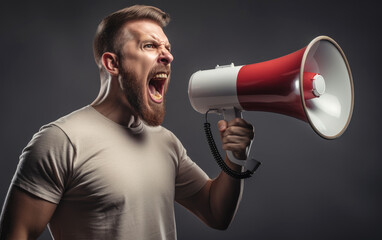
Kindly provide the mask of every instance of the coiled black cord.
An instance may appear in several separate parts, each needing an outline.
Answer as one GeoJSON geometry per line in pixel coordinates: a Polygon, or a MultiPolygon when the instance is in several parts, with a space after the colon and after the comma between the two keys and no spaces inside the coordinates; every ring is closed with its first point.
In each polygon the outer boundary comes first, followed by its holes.
{"type": "Polygon", "coordinates": [[[208,143],[212,154],[215,160],[219,166],[225,173],[234,178],[239,179],[243,179],[251,177],[251,176],[254,173],[248,170],[244,172],[238,172],[233,170],[227,166],[227,165],[222,158],[216,146],[211,130],[210,124],[207,120],[207,115],[209,111],[207,111],[206,116],[206,121],[204,124],[204,129],[207,140],[208,143]]]}

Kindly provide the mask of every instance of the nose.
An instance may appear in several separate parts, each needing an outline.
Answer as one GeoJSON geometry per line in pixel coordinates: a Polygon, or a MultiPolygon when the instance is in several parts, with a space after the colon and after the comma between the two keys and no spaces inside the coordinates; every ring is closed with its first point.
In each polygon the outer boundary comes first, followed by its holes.
{"type": "Polygon", "coordinates": [[[164,48],[163,48],[160,54],[159,58],[159,62],[164,64],[166,65],[170,64],[173,60],[174,58],[173,56],[168,49],[164,48]]]}

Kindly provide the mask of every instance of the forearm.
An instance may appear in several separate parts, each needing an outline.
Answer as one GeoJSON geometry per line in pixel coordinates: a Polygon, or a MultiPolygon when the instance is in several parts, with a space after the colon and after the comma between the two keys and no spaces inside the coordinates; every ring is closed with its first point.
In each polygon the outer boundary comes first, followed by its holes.
{"type": "MultiPolygon", "coordinates": [[[[210,189],[210,196],[209,201],[210,211],[216,225],[215,227],[221,229],[226,229],[234,217],[239,204],[241,198],[244,185],[244,180],[236,179],[228,175],[222,171],[217,178],[212,181],[210,189]]],[[[241,171],[241,166],[231,163],[225,156],[225,161],[228,166],[232,169],[236,171],[241,171]]]]}
{"type": "MultiPolygon", "coordinates": [[[[233,219],[241,199],[244,181],[244,180],[235,179],[224,172],[221,172],[217,178],[208,181],[199,192],[185,199],[178,200],[178,202],[194,213],[203,221],[208,225],[214,228],[221,229],[226,229],[233,219]]],[[[237,118],[227,123],[226,121],[222,120],[217,123],[222,141],[222,146],[223,150],[230,151],[237,155],[236,158],[241,159],[246,159],[246,150],[254,136],[253,126],[247,123],[243,119],[237,118]]],[[[228,159],[225,155],[225,163],[233,170],[241,172],[242,167],[232,163],[228,159]]]]}

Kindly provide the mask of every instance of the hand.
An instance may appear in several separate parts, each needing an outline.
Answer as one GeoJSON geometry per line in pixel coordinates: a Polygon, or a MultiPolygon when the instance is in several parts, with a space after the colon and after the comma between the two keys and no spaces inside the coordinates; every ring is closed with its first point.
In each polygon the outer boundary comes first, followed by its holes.
{"type": "Polygon", "coordinates": [[[229,122],[221,119],[218,123],[218,130],[219,128],[222,144],[222,148],[225,150],[229,150],[233,152],[234,156],[238,159],[244,160],[247,158],[246,153],[246,148],[250,145],[251,141],[254,137],[254,127],[241,118],[236,118],[229,122]]]}

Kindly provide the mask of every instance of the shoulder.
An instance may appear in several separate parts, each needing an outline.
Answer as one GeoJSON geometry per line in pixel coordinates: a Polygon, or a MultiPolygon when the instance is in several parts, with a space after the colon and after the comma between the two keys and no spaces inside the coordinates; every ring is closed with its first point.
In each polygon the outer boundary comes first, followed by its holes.
{"type": "Polygon", "coordinates": [[[95,111],[91,106],[86,106],[82,108],[72,112],[70,114],[66,115],[51,123],[50,124],[50,125],[54,125],[60,128],[65,132],[65,130],[70,129],[79,129],[83,128],[86,124],[91,124],[93,119],[94,119],[95,111]]]}
{"type": "Polygon", "coordinates": [[[38,132],[34,134],[32,138],[24,151],[28,149],[34,149],[38,152],[46,148],[47,150],[52,149],[52,146],[57,145],[62,145],[63,143],[71,145],[65,133],[58,127],[52,124],[48,124],[43,126],[42,126],[38,132]]]}
{"type": "Polygon", "coordinates": [[[40,128],[38,132],[34,134],[32,138],[27,145],[23,150],[20,156],[20,162],[28,162],[32,164],[39,162],[44,165],[47,165],[42,162],[50,162],[54,159],[72,158],[75,154],[75,149],[72,143],[65,133],[58,127],[52,124],[48,124],[40,128]]]}
{"type": "Polygon", "coordinates": [[[49,124],[57,127],[61,129],[65,134],[73,143],[75,145],[80,141],[84,140],[86,141],[90,139],[97,138],[101,138],[106,136],[112,129],[119,130],[115,123],[108,119],[98,112],[92,107],[88,105],[69,114],[60,118],[57,120],[49,124]]]}
{"type": "Polygon", "coordinates": [[[53,124],[49,124],[40,128],[40,130],[35,134],[27,145],[23,150],[20,156],[19,163],[15,174],[12,183],[30,193],[41,198],[54,203],[58,203],[60,199],[67,179],[71,171],[71,167],[76,155],[76,151],[68,137],[60,128],[53,124]]]}

